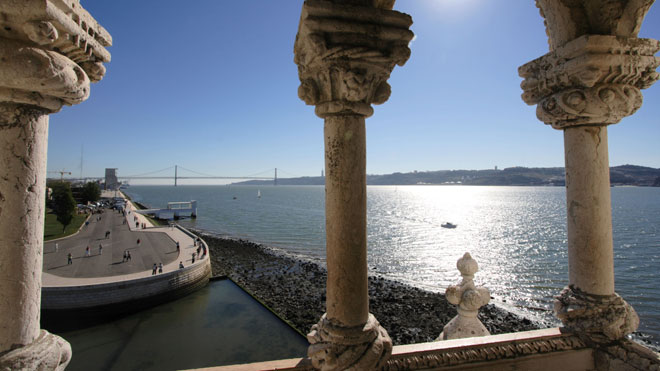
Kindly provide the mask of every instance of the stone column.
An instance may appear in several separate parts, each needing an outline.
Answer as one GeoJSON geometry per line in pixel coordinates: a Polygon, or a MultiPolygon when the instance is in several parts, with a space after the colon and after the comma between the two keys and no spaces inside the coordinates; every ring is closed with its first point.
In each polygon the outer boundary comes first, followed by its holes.
{"type": "Polygon", "coordinates": [[[659,41],[636,37],[644,17],[652,1],[629,2],[618,0],[609,2],[606,11],[602,7],[602,2],[594,0],[575,2],[560,0],[536,0],[545,20],[551,52],[520,67],[519,72],[524,79],[521,86],[524,91],[522,98],[528,104],[537,104],[537,118],[554,128],[564,131],[568,244],[569,254],[569,286],[562,291],[555,304],[555,311],[566,327],[597,341],[619,339],[637,329],[639,320],[633,308],[614,292],[613,250],[607,131],[607,125],[618,123],[621,119],[634,113],[642,104],[641,90],[649,87],[660,77],[656,71],[660,60],[653,55],[660,49],[659,41]]]}
{"type": "Polygon", "coordinates": [[[0,149],[0,369],[24,369],[63,370],[71,359],[71,347],[61,338],[40,329],[40,305],[45,199],[48,115],[59,110],[65,104],[70,105],[82,102],[89,96],[89,80],[99,81],[105,71],[101,63],[109,61],[109,55],[102,45],[110,45],[109,35],[73,0],[69,5],[59,2],[4,2],[0,4],[0,11],[3,16],[0,22],[0,149]]]}
{"type": "Polygon", "coordinates": [[[390,96],[390,87],[387,80],[395,64],[403,65],[411,54],[408,45],[413,36],[409,28],[412,23],[410,16],[391,10],[394,1],[371,0],[339,1],[307,0],[303,6],[300,25],[294,49],[301,84],[298,94],[309,105],[315,105],[317,115],[325,120],[326,230],[328,270],[326,312],[318,324],[314,325],[308,337],[311,344],[308,353],[315,367],[323,370],[346,369],[373,369],[379,367],[390,356],[392,344],[387,333],[369,311],[367,268],[366,209],[366,148],[365,119],[373,114],[372,104],[383,104],[390,96]]]}

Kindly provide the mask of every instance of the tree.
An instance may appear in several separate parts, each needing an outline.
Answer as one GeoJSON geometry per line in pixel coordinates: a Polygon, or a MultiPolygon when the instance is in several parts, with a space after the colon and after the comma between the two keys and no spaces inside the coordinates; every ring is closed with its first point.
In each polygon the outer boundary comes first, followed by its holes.
{"type": "Polygon", "coordinates": [[[63,226],[63,232],[72,221],[76,205],[75,201],[73,197],[69,183],[61,182],[53,183],[51,187],[53,190],[50,205],[58,220],[63,226]]]}
{"type": "Polygon", "coordinates": [[[99,185],[94,182],[88,182],[83,187],[81,193],[82,203],[85,204],[89,202],[94,202],[99,200],[101,195],[101,191],[99,185]]]}

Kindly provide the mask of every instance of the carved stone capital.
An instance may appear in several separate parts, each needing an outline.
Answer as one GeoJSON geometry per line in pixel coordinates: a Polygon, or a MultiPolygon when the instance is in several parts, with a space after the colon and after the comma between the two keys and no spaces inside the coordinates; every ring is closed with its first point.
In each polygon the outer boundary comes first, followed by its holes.
{"type": "Polygon", "coordinates": [[[322,370],[366,370],[377,369],[384,365],[391,354],[392,348],[392,342],[385,329],[381,327],[379,323],[373,315],[369,314],[367,323],[363,326],[347,328],[333,322],[324,314],[319,323],[313,326],[307,337],[310,343],[308,354],[315,368],[322,370]]]}
{"type": "Polygon", "coordinates": [[[537,104],[537,118],[557,129],[582,125],[605,125],[618,123],[622,118],[634,113],[642,105],[642,96],[640,90],[650,87],[660,76],[656,70],[660,63],[660,58],[653,56],[660,48],[660,43],[656,40],[597,35],[584,35],[545,55],[520,67],[519,74],[525,80],[520,84],[523,90],[522,99],[529,105],[537,104]]]}
{"type": "Polygon", "coordinates": [[[477,317],[478,311],[480,307],[487,304],[490,299],[490,294],[488,289],[484,287],[476,287],[473,280],[474,275],[478,270],[478,264],[467,251],[457,262],[457,267],[462,276],[462,281],[457,285],[448,286],[445,293],[447,299],[451,304],[458,305],[457,311],[458,313],[448,324],[444,326],[443,331],[436,340],[444,340],[491,335],[477,317]]]}
{"type": "Polygon", "coordinates": [[[109,34],[80,5],[78,0],[67,1],[47,0],[41,1],[27,0],[0,3],[0,58],[4,62],[0,74],[0,101],[38,106],[53,112],[58,111],[64,104],[69,105],[78,104],[89,97],[89,83],[99,81],[105,73],[102,63],[110,61],[110,55],[105,47],[111,45],[112,40],[109,34]]]}
{"type": "Polygon", "coordinates": [[[536,4],[544,21],[551,51],[560,46],[583,35],[612,35],[622,37],[636,37],[641,27],[643,20],[654,0],[638,0],[634,1],[622,0],[609,0],[605,3],[601,0],[536,0],[536,4]]]}
{"type": "Polygon", "coordinates": [[[64,370],[70,361],[72,353],[69,343],[59,336],[51,334],[45,330],[41,330],[38,337],[30,344],[10,351],[4,354],[0,355],[0,370],[64,370]]]}
{"type": "Polygon", "coordinates": [[[301,85],[298,91],[299,97],[309,105],[316,105],[316,114],[321,117],[336,114],[354,114],[368,117],[374,112],[370,104],[383,104],[389,97],[391,89],[387,81],[394,66],[405,64],[410,55],[408,45],[414,34],[409,30],[412,20],[410,16],[392,10],[343,4],[320,0],[306,0],[303,6],[300,24],[294,47],[295,56],[294,60],[298,67],[301,85]]]}
{"type": "Polygon", "coordinates": [[[633,307],[629,304],[616,293],[608,296],[591,295],[571,285],[565,288],[555,299],[554,310],[557,317],[562,321],[565,326],[579,335],[586,335],[593,340],[615,340],[620,339],[636,330],[639,324],[639,319],[633,307]]]}
{"type": "Polygon", "coordinates": [[[88,98],[90,82],[86,74],[80,66],[61,54],[36,47],[28,46],[22,42],[11,40],[3,40],[0,44],[0,59],[6,61],[0,71],[0,101],[20,103],[34,105],[56,111],[64,104],[73,105],[81,102],[88,98]]]}

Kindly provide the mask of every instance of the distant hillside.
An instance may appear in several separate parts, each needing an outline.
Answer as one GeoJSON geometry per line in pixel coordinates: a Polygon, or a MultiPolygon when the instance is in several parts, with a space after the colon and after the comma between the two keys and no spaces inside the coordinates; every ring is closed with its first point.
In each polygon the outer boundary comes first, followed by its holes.
{"type": "MultiPolygon", "coordinates": [[[[564,168],[560,167],[552,168],[536,168],[513,167],[500,170],[446,170],[422,172],[398,173],[382,175],[367,175],[367,185],[405,185],[428,184],[496,185],[507,186],[565,186],[564,168]]],[[[623,165],[610,168],[611,185],[660,186],[660,169],[631,165],[623,165]]],[[[278,178],[278,185],[324,185],[325,177],[301,177],[299,178],[278,178]]],[[[273,181],[246,181],[233,184],[237,185],[270,185],[273,181]]]]}

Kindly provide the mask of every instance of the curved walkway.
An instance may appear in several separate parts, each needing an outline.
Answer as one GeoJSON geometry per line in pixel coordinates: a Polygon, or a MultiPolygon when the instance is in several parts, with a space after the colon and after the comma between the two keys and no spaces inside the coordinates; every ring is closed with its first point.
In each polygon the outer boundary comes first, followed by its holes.
{"type": "MultiPolygon", "coordinates": [[[[187,267],[192,263],[192,253],[196,252],[193,237],[177,227],[154,227],[146,217],[135,212],[135,206],[128,201],[125,216],[115,210],[107,209],[101,214],[93,214],[89,220],[89,225],[82,227],[79,233],[66,238],[50,241],[44,244],[44,259],[42,279],[42,287],[81,286],[116,282],[151,276],[153,264],[163,263],[163,273],[171,272],[179,269],[179,261],[187,267]],[[126,263],[123,258],[125,250],[130,251],[132,259],[126,263]],[[139,225],[145,224],[147,229],[136,228],[135,216],[139,225]],[[67,256],[71,252],[73,263],[67,265],[67,256]],[[90,249],[90,255],[86,257],[85,250],[88,245],[90,249]],[[177,253],[176,244],[177,240],[180,244],[180,252],[177,253]],[[108,238],[104,238],[107,231],[111,231],[108,238]],[[103,246],[101,254],[99,245],[103,246]],[[136,244],[139,238],[140,244],[136,244]]],[[[197,259],[194,265],[201,264],[202,260],[197,259]]]]}

